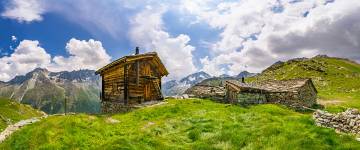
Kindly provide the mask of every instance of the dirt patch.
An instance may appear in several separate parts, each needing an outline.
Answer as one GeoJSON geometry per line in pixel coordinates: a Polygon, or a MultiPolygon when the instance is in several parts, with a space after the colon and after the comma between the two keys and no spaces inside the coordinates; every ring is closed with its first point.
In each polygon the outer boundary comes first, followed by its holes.
{"type": "Polygon", "coordinates": [[[144,130],[152,126],[152,125],[156,125],[155,124],[154,122],[149,122],[143,126],[142,129],[143,130],[144,130]]]}
{"type": "Polygon", "coordinates": [[[147,107],[152,107],[160,105],[167,104],[167,102],[159,102],[161,103],[157,103],[152,105],[148,105],[147,107]]]}
{"type": "Polygon", "coordinates": [[[89,120],[96,120],[98,118],[94,116],[89,116],[89,118],[88,116],[89,120]]]}
{"type": "Polygon", "coordinates": [[[345,102],[341,100],[326,100],[318,99],[317,102],[322,105],[335,105],[340,104],[345,102]]]}

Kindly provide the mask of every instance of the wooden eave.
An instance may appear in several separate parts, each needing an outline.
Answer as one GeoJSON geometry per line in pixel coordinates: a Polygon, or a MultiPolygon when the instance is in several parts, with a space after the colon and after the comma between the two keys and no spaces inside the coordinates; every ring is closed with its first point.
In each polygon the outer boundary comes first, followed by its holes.
{"type": "Polygon", "coordinates": [[[169,74],[167,70],[161,61],[156,52],[152,52],[148,53],[142,54],[127,56],[125,56],[116,60],[105,66],[96,71],[95,74],[101,74],[105,71],[115,66],[120,66],[133,63],[138,60],[142,60],[149,59],[157,66],[156,69],[158,69],[160,74],[163,76],[167,76],[169,74]]]}

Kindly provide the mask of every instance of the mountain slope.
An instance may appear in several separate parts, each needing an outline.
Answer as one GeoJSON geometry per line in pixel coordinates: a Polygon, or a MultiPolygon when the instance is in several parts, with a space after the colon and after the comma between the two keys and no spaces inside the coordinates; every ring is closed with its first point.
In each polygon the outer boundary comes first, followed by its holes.
{"type": "Polygon", "coordinates": [[[244,77],[244,78],[249,77],[251,77],[257,75],[257,73],[251,73],[247,71],[243,71],[239,73],[236,77],[236,78],[240,79],[244,77]]]}
{"type": "Polygon", "coordinates": [[[30,72],[23,76],[18,76],[6,83],[0,84],[0,96],[7,97],[22,103],[29,104],[34,107],[42,110],[48,113],[57,113],[64,112],[64,99],[67,98],[67,110],[74,112],[89,112],[94,113],[99,112],[100,106],[99,91],[100,93],[100,84],[99,77],[94,74],[94,71],[90,70],[82,70],[69,72],[65,71],[61,72],[50,72],[45,69],[38,68],[30,72]]]}
{"type": "Polygon", "coordinates": [[[4,98],[0,98],[0,131],[3,131],[9,124],[13,124],[21,120],[28,119],[34,117],[38,117],[42,115],[43,115],[43,113],[39,111],[32,108],[31,106],[20,104],[17,102],[4,98]]]}
{"type": "Polygon", "coordinates": [[[266,69],[260,74],[254,77],[247,79],[247,81],[252,82],[258,82],[266,80],[276,80],[296,78],[312,78],[317,89],[319,93],[318,94],[320,101],[328,107],[328,109],[345,109],[342,107],[353,107],[360,108],[360,65],[353,61],[346,59],[329,57],[322,55],[320,55],[309,59],[307,58],[299,58],[290,60],[286,62],[278,62],[266,69]]]}
{"type": "Polygon", "coordinates": [[[312,120],[311,115],[299,113],[278,105],[256,105],[245,108],[237,105],[232,105],[217,103],[208,100],[191,99],[187,100],[167,100],[165,104],[139,109],[125,114],[103,115],[87,115],[83,114],[68,116],[52,116],[30,125],[15,133],[0,145],[0,149],[270,149],[360,149],[360,142],[357,142],[353,136],[336,134],[335,130],[316,126],[312,120]]]}

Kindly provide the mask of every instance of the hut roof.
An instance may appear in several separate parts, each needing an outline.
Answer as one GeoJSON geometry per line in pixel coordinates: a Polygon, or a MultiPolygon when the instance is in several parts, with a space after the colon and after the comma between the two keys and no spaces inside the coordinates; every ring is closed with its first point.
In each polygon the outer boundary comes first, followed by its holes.
{"type": "Polygon", "coordinates": [[[243,83],[236,80],[230,80],[226,81],[226,84],[237,91],[255,92],[263,92],[266,91],[259,86],[260,85],[255,84],[243,83]]]}
{"type": "Polygon", "coordinates": [[[229,82],[231,86],[236,86],[232,88],[236,88],[243,91],[252,90],[262,90],[268,92],[296,92],[308,82],[310,82],[311,86],[315,89],[316,93],[317,91],[311,79],[309,78],[304,78],[306,79],[300,78],[296,79],[282,80],[277,80],[267,81],[256,84],[250,84],[242,83],[238,81],[227,81],[228,84],[229,82]]]}
{"type": "Polygon", "coordinates": [[[122,57],[112,62],[101,68],[94,73],[98,74],[102,74],[105,71],[115,66],[119,65],[132,63],[135,61],[139,60],[143,60],[147,59],[152,61],[156,66],[155,68],[157,68],[162,76],[165,76],[169,74],[167,70],[161,61],[156,52],[149,52],[147,53],[135,55],[130,55],[122,57]]]}
{"type": "Polygon", "coordinates": [[[313,84],[311,79],[309,78],[296,78],[298,79],[280,80],[276,80],[268,81],[260,83],[260,86],[264,89],[270,92],[293,92],[297,91],[302,87],[308,82],[312,85],[316,92],[317,92],[316,89],[313,84]]]}

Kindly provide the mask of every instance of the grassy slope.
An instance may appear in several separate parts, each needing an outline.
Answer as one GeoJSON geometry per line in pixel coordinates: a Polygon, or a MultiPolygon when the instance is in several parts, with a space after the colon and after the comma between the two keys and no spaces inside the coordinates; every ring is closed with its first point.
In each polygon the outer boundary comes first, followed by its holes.
{"type": "Polygon", "coordinates": [[[17,132],[10,138],[0,145],[0,149],[69,149],[73,148],[90,149],[236,149],[240,148],[249,149],[360,149],[360,143],[355,141],[353,136],[336,134],[334,130],[315,126],[310,115],[294,112],[286,108],[279,106],[270,104],[253,106],[246,108],[238,106],[222,104],[206,100],[194,100],[168,100],[167,104],[140,109],[126,114],[118,114],[111,116],[92,116],[82,114],[73,116],[52,116],[40,122],[27,126],[23,129],[17,132]],[[121,123],[113,124],[107,122],[108,117],[111,117],[120,121],[121,123]]]}
{"type": "Polygon", "coordinates": [[[335,58],[322,58],[316,57],[311,59],[303,61],[295,62],[288,62],[284,65],[276,69],[272,69],[264,72],[257,76],[247,80],[253,82],[257,80],[259,81],[273,79],[288,79],[300,77],[300,78],[309,77],[313,79],[315,85],[319,91],[318,95],[321,100],[324,101],[326,108],[331,111],[341,111],[348,107],[354,107],[360,109],[360,65],[356,63],[347,60],[335,58]]]}
{"type": "Polygon", "coordinates": [[[41,116],[42,114],[36,110],[27,105],[20,104],[12,100],[7,99],[3,98],[0,98],[0,116],[1,114],[0,123],[0,131],[3,131],[7,126],[8,125],[7,122],[10,123],[15,123],[19,121],[24,119],[28,119],[34,117],[41,116]]]}

